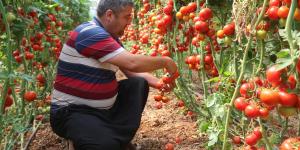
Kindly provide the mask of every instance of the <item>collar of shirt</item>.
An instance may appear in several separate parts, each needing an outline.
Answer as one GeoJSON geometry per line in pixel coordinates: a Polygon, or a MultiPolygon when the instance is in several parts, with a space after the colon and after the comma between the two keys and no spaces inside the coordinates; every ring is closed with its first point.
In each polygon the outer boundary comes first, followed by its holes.
{"type": "MultiPolygon", "coordinates": [[[[104,30],[105,28],[104,27],[96,16],[94,16],[92,21],[95,23],[97,23],[95,24],[103,28],[104,30]]],[[[120,40],[118,39],[120,38],[116,38],[112,37],[123,47],[124,47],[120,40]]]]}

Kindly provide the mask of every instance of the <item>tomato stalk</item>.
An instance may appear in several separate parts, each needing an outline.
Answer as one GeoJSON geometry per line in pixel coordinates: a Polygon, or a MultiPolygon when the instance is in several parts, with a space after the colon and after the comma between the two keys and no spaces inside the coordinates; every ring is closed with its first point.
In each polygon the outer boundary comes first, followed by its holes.
{"type": "Polygon", "coordinates": [[[255,73],[256,76],[262,69],[262,65],[265,51],[264,50],[264,41],[263,40],[259,40],[259,44],[260,56],[259,64],[255,73]]]}
{"type": "MultiPolygon", "coordinates": [[[[9,24],[7,20],[6,14],[7,14],[6,12],[2,1],[0,1],[0,11],[2,15],[3,21],[5,25],[6,30],[7,42],[7,60],[6,64],[8,68],[7,67],[8,74],[11,74],[12,72],[12,54],[11,37],[11,33],[9,24]]],[[[2,95],[0,103],[0,114],[3,114],[4,110],[4,105],[7,94],[8,88],[11,79],[9,76],[5,81],[2,95]]],[[[2,115],[0,115],[0,118],[2,118],[2,115]]]]}
{"type": "MultiPolygon", "coordinates": [[[[248,52],[251,46],[253,38],[253,34],[250,34],[249,37],[248,42],[245,49],[241,66],[241,71],[237,82],[236,85],[233,95],[230,102],[230,105],[227,112],[226,117],[225,127],[224,132],[223,143],[222,150],[226,150],[227,146],[227,140],[229,124],[230,117],[231,113],[235,98],[237,97],[240,85],[243,78],[244,73],[245,71],[247,56],[248,56],[248,52]]],[[[263,5],[262,10],[259,15],[257,20],[256,21],[252,30],[253,33],[253,29],[254,31],[257,25],[258,25],[261,20],[263,16],[267,6],[268,0],[264,0],[264,1],[263,5]]]]}
{"type": "Polygon", "coordinates": [[[289,117],[285,117],[284,127],[283,128],[280,133],[280,138],[282,139],[284,134],[287,130],[288,126],[288,121],[289,123],[288,118],[289,117]]]}
{"type": "MultiPolygon", "coordinates": [[[[295,48],[296,50],[294,43],[293,44],[294,39],[292,35],[292,24],[294,20],[294,16],[297,5],[297,0],[292,0],[292,1],[289,12],[286,22],[285,30],[287,34],[287,38],[289,45],[290,49],[290,53],[292,57],[296,56],[295,53],[296,55],[296,51],[295,48]]],[[[296,83],[297,81],[297,88],[295,89],[299,90],[300,87],[299,82],[299,77],[298,73],[295,73],[296,83]]],[[[298,60],[296,57],[293,62],[294,65],[293,65],[295,68],[298,60]]]]}
{"type": "Polygon", "coordinates": [[[214,46],[211,39],[209,39],[209,43],[211,48],[211,52],[213,57],[213,61],[216,68],[219,73],[220,66],[218,65],[220,65],[217,61],[216,57],[216,53],[214,47],[214,46]]]}
{"type": "Polygon", "coordinates": [[[258,121],[261,129],[262,137],[266,146],[267,150],[272,150],[272,146],[267,137],[267,134],[266,134],[264,126],[263,126],[261,118],[259,116],[258,121]]]}
{"type": "Polygon", "coordinates": [[[233,42],[233,48],[234,62],[234,67],[235,77],[235,81],[237,81],[239,76],[238,64],[237,57],[237,50],[235,42],[233,42]]]}

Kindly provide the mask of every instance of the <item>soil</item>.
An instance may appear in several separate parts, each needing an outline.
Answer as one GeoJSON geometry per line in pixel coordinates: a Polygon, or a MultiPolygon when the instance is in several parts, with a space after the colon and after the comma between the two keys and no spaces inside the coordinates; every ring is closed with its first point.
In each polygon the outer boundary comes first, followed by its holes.
{"type": "MultiPolygon", "coordinates": [[[[155,106],[156,101],[152,98],[158,91],[154,89],[151,89],[149,94],[148,101],[145,108],[142,119],[140,127],[133,141],[135,145],[142,150],[164,150],[167,143],[171,143],[175,145],[175,150],[200,150],[204,149],[203,145],[207,139],[204,135],[198,134],[197,129],[196,120],[193,116],[183,115],[186,114],[183,109],[176,106],[177,98],[171,93],[167,96],[172,100],[167,103],[162,105],[164,106],[160,109],[157,109],[155,106]],[[179,139],[180,143],[176,143],[176,139],[179,139]]],[[[67,150],[67,145],[66,140],[59,137],[52,132],[49,122],[45,122],[39,129],[33,139],[29,146],[29,150],[67,150]]]]}

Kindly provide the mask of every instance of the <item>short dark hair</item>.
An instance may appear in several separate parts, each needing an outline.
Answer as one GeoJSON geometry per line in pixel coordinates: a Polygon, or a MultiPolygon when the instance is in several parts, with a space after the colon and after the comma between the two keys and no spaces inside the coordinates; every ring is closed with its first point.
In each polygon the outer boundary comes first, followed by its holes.
{"type": "Polygon", "coordinates": [[[100,0],[98,4],[97,11],[97,16],[100,17],[105,14],[106,11],[110,9],[116,14],[120,11],[125,7],[128,6],[132,6],[133,8],[134,4],[132,0],[100,0]]]}

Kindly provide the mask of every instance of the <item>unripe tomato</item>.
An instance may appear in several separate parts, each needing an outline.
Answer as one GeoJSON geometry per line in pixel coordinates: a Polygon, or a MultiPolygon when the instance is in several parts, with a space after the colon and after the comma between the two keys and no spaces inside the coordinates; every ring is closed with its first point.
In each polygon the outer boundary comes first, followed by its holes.
{"type": "Polygon", "coordinates": [[[257,32],[256,30],[256,35],[258,39],[263,40],[266,38],[267,34],[266,30],[258,30],[257,32]]]}
{"type": "Polygon", "coordinates": [[[217,33],[217,37],[221,39],[225,37],[224,31],[222,30],[218,30],[217,33]]]}
{"type": "Polygon", "coordinates": [[[281,106],[281,108],[280,106],[278,110],[280,114],[281,115],[285,117],[288,117],[293,116],[297,114],[297,108],[293,107],[287,107],[281,106]]]}

